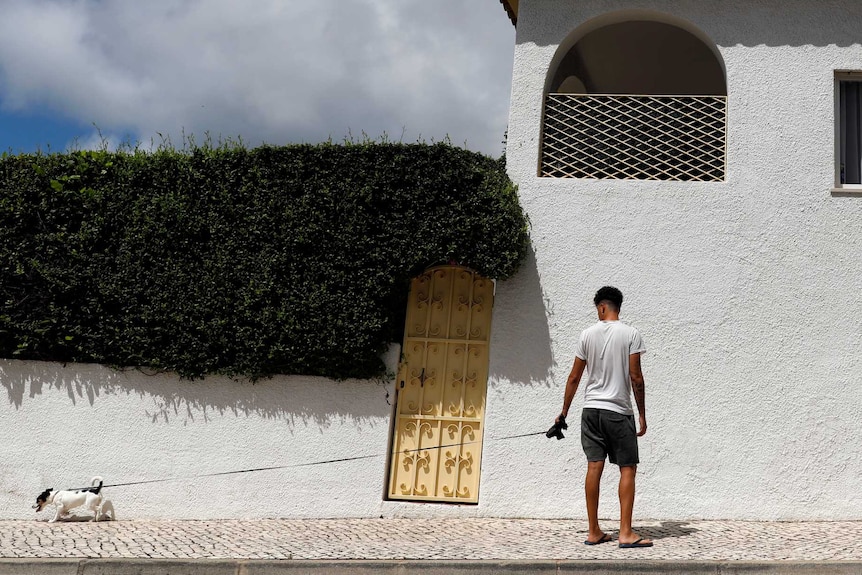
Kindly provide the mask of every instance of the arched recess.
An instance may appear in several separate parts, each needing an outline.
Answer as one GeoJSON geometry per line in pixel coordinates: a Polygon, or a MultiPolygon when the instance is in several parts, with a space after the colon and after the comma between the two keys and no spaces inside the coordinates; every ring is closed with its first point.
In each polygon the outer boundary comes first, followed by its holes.
{"type": "Polygon", "coordinates": [[[615,179],[693,180],[723,181],[725,176],[727,87],[724,61],[716,46],[703,32],[684,20],[652,11],[634,10],[609,13],[590,20],[572,31],[560,45],[548,69],[545,82],[545,107],[540,167],[540,176],[615,179]]]}

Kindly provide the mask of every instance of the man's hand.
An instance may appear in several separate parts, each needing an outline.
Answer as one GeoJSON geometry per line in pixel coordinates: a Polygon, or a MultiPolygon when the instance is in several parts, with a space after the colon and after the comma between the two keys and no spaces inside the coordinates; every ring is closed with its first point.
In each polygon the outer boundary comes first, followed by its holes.
{"type": "Polygon", "coordinates": [[[546,433],[546,437],[551,438],[555,437],[559,440],[564,438],[562,431],[569,428],[565,420],[565,416],[561,414],[556,419],[554,424],[546,433]]]}
{"type": "Polygon", "coordinates": [[[647,424],[645,415],[639,415],[639,430],[637,434],[638,437],[644,436],[647,431],[647,424]]]}

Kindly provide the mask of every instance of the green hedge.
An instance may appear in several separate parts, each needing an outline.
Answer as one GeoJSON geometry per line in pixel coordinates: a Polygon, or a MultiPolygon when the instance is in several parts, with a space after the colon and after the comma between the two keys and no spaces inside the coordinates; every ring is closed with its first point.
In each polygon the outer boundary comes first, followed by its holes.
{"type": "Polygon", "coordinates": [[[174,150],[12,155],[0,156],[0,357],[95,363],[169,370],[190,378],[216,373],[256,378],[277,373],[366,378],[379,376],[385,371],[380,356],[391,341],[400,341],[409,280],[430,265],[455,261],[492,278],[506,278],[515,272],[527,249],[527,223],[501,161],[444,144],[349,143],[277,147],[203,146],[174,150]]]}

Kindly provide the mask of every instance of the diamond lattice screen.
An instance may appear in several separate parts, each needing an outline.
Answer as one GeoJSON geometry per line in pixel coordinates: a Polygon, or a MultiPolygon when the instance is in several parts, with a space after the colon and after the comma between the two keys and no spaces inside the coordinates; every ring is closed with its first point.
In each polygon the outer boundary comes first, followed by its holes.
{"type": "Polygon", "coordinates": [[[540,174],[546,177],[571,178],[700,181],[723,181],[725,177],[726,151],[726,96],[686,97],[549,94],[546,99],[540,174]]]}

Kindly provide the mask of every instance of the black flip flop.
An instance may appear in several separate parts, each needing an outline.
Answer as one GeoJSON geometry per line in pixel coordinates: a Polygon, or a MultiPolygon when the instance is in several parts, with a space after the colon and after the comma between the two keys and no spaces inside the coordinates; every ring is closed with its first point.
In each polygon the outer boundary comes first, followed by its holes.
{"type": "Polygon", "coordinates": [[[593,546],[612,541],[612,536],[606,533],[603,536],[600,540],[593,542],[594,541],[585,540],[584,543],[586,545],[593,546]]]}
{"type": "Polygon", "coordinates": [[[643,543],[644,539],[641,538],[636,541],[632,543],[620,543],[618,548],[647,548],[653,546],[653,542],[643,543]]]}

